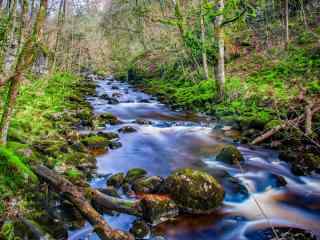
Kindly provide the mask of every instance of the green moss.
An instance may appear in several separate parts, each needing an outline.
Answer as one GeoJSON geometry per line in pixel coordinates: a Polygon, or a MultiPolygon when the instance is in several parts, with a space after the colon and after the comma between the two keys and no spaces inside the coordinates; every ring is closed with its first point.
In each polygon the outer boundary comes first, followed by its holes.
{"type": "Polygon", "coordinates": [[[244,159],[241,153],[236,147],[232,145],[228,145],[223,148],[217,156],[216,159],[218,161],[224,162],[230,164],[238,164],[243,161],[244,161],[244,159]]]}
{"type": "Polygon", "coordinates": [[[185,211],[192,213],[205,213],[213,211],[216,208],[220,206],[224,198],[224,191],[221,185],[211,176],[204,172],[187,168],[185,169],[181,169],[176,171],[167,178],[164,183],[165,191],[169,193],[175,202],[185,211]]]}
{"type": "Polygon", "coordinates": [[[97,135],[92,135],[94,136],[88,136],[80,140],[86,146],[90,148],[106,148],[108,146],[109,142],[105,137],[97,135]]]}
{"type": "Polygon", "coordinates": [[[125,182],[129,183],[133,183],[134,181],[147,175],[147,173],[144,169],[138,168],[132,168],[134,169],[130,169],[127,173],[125,178],[125,182]]]}

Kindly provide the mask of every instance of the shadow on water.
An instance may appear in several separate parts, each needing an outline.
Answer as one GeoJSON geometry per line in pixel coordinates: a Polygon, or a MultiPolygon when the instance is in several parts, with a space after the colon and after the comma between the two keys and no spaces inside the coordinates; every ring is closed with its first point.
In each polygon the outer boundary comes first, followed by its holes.
{"type": "MultiPolygon", "coordinates": [[[[233,141],[226,132],[214,128],[215,123],[209,123],[206,117],[177,112],[171,110],[147,94],[137,91],[127,84],[110,79],[98,81],[97,96],[88,98],[96,113],[110,112],[120,118],[123,123],[117,126],[106,126],[104,131],[116,131],[124,125],[130,125],[136,128],[137,132],[126,134],[120,134],[123,147],[111,151],[107,154],[97,157],[97,165],[98,171],[101,175],[119,172],[125,172],[131,168],[140,167],[146,169],[150,175],[157,175],[166,176],[175,169],[185,167],[192,167],[206,171],[216,177],[225,188],[226,194],[223,206],[212,215],[192,216],[182,216],[158,226],[153,231],[153,235],[160,235],[169,240],[213,240],[257,240],[271,239],[269,235],[263,232],[266,228],[270,228],[270,223],[274,226],[300,228],[310,231],[320,236],[320,176],[297,177],[291,173],[287,163],[279,161],[277,153],[270,150],[239,145],[239,149],[245,157],[245,161],[241,167],[226,165],[215,161],[215,156],[224,145],[233,141]],[[116,97],[119,103],[112,105],[101,98],[103,94],[116,97]],[[152,125],[141,125],[133,123],[138,118],[151,120],[152,125]]],[[[134,217],[122,214],[115,216],[105,216],[112,227],[125,230],[129,229],[134,217]]],[[[79,230],[71,231],[69,239],[98,239],[88,224],[79,230]]],[[[92,187],[105,187],[105,178],[97,178],[92,181],[92,187]]]]}

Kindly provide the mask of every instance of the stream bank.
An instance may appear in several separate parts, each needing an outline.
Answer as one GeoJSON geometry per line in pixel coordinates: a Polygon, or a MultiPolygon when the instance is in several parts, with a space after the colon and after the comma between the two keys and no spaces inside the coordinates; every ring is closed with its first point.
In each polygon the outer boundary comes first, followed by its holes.
{"type": "MultiPolygon", "coordinates": [[[[68,164],[51,165],[52,168],[68,177],[71,181],[79,185],[86,184],[84,176],[90,176],[92,187],[107,191],[106,183],[111,181],[110,175],[128,172],[133,168],[141,168],[152,176],[166,177],[173,171],[180,168],[190,167],[204,171],[217,178],[226,192],[222,207],[208,215],[193,216],[183,215],[152,228],[151,236],[155,239],[211,239],[213,235],[221,239],[255,239],[256,235],[261,239],[271,240],[268,222],[255,203],[254,199],[260,202],[274,226],[304,229],[316,234],[319,221],[318,208],[319,196],[316,187],[320,180],[318,175],[299,177],[292,174],[287,164],[279,160],[277,152],[260,148],[252,148],[237,143],[238,132],[211,121],[205,117],[180,111],[172,111],[153,97],[137,90],[125,83],[109,78],[97,77],[92,75],[78,87],[82,93],[70,97],[77,112],[70,111],[61,118],[52,118],[54,123],[62,120],[60,140],[65,143],[57,149],[55,143],[45,151],[50,155],[43,154],[48,164],[56,153],[62,156],[69,155],[69,147],[76,143],[77,151],[87,149],[85,153],[91,160],[78,161],[79,157],[72,157],[68,164]],[[242,153],[241,168],[231,162],[218,162],[217,155],[225,145],[235,144],[242,153]],[[72,129],[79,133],[70,135],[72,129]],[[88,101],[90,105],[83,100],[84,95],[88,101]],[[73,118],[75,112],[79,116],[73,118]],[[56,149],[50,153],[51,148],[56,149]],[[87,151],[90,146],[92,151],[87,151]]],[[[43,203],[34,207],[33,220],[43,223],[43,228],[58,239],[94,239],[99,239],[92,231],[91,227],[67,201],[62,201],[59,196],[43,185],[33,191],[38,192],[45,192],[32,199],[33,203],[43,203]],[[55,228],[50,227],[55,221],[55,228]]],[[[104,216],[113,228],[118,228],[127,232],[139,219],[125,214],[105,213],[104,216]]],[[[120,190],[112,192],[126,198],[124,185],[120,190]]],[[[56,137],[54,143],[58,142],[56,137]]],[[[316,239],[311,237],[305,239],[316,239]]],[[[34,146],[39,150],[39,146],[34,146]]]]}

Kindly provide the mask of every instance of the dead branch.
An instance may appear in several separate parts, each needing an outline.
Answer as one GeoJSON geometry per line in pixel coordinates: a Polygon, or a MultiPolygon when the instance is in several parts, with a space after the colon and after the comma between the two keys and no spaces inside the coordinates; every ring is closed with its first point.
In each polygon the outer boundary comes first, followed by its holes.
{"type": "MultiPolygon", "coordinates": [[[[251,142],[252,145],[258,144],[268,139],[278,132],[283,129],[285,129],[291,126],[294,126],[302,122],[306,116],[306,114],[304,114],[294,119],[290,120],[287,121],[271,129],[262,135],[258,137],[251,142]]],[[[320,106],[316,106],[307,114],[309,115],[308,117],[312,119],[312,114],[313,116],[316,112],[320,111],[320,106]]],[[[310,124],[309,122],[308,124],[310,124]]]]}
{"type": "Polygon", "coordinates": [[[89,202],[85,197],[85,195],[80,189],[64,178],[48,168],[44,166],[37,166],[32,169],[41,178],[48,183],[59,192],[63,194],[65,198],[69,200],[93,226],[94,230],[99,236],[102,240],[133,240],[134,238],[131,234],[116,230],[113,230],[97,211],[93,208],[89,202]]]}

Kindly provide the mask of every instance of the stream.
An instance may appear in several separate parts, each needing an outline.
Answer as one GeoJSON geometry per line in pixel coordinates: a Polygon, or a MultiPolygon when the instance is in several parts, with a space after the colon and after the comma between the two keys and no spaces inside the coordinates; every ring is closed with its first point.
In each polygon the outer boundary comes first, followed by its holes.
{"type": "MultiPolygon", "coordinates": [[[[179,240],[263,240],[271,239],[270,232],[264,230],[273,226],[305,229],[320,237],[320,176],[315,174],[311,176],[298,177],[292,174],[287,163],[280,161],[276,151],[239,144],[233,139],[239,134],[226,126],[213,122],[207,117],[172,110],[159,102],[153,97],[137,90],[126,83],[120,82],[110,77],[103,80],[96,80],[97,86],[97,96],[87,98],[93,107],[96,114],[110,112],[119,118],[123,123],[114,126],[108,125],[103,130],[107,132],[115,131],[124,126],[132,126],[138,130],[133,133],[120,133],[120,140],[122,147],[97,157],[97,171],[100,177],[94,178],[91,182],[91,186],[99,188],[106,186],[106,179],[103,175],[126,171],[132,168],[142,168],[148,171],[149,175],[167,176],[175,169],[189,167],[200,169],[218,177],[226,192],[223,204],[215,213],[209,215],[189,216],[181,216],[174,220],[156,226],[153,230],[150,239],[156,236],[164,237],[156,239],[179,240]],[[215,156],[225,143],[234,143],[242,153],[245,159],[240,168],[215,161],[215,156]],[[99,96],[104,94],[113,95],[119,100],[118,104],[109,104],[99,96]],[[152,123],[145,125],[135,123],[136,119],[146,119],[152,123]]],[[[135,217],[123,214],[112,216],[106,214],[105,218],[113,228],[128,231],[135,217]]],[[[99,239],[92,231],[90,225],[86,224],[83,228],[69,231],[69,240],[88,239],[92,240],[99,239]]]]}

